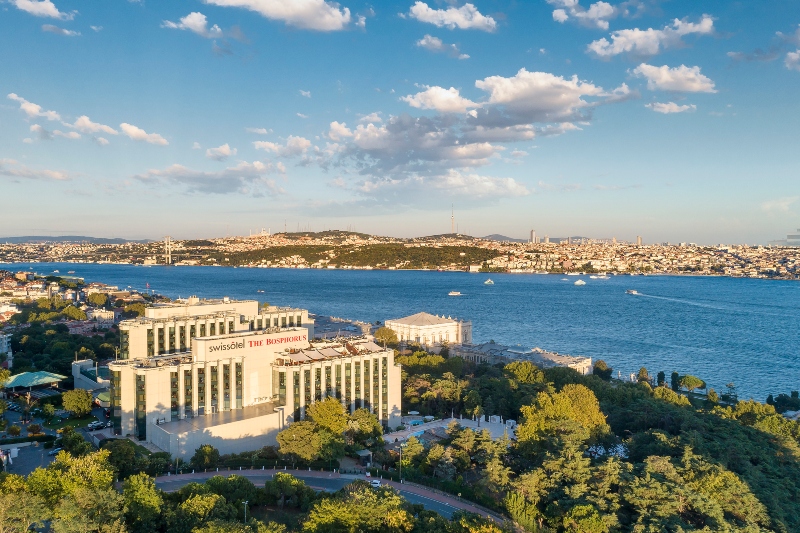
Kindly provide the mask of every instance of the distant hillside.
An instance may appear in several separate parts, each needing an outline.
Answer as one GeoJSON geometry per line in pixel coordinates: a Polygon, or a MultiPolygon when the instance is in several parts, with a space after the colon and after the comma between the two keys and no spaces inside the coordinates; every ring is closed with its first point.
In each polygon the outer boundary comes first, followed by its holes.
{"type": "Polygon", "coordinates": [[[525,243],[529,241],[526,239],[517,239],[502,235],[498,234],[494,234],[483,237],[484,240],[487,240],[503,242],[510,242],[525,243]]]}
{"type": "Polygon", "coordinates": [[[98,238],[86,236],[21,236],[17,237],[0,237],[0,242],[13,244],[51,242],[87,242],[95,244],[122,244],[128,242],[143,243],[152,242],[149,240],[133,240],[117,238],[98,238]]]}

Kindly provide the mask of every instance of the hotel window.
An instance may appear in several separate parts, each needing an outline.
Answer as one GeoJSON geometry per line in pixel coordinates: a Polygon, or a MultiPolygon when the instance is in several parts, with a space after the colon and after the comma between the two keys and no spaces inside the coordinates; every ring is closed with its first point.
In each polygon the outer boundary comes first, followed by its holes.
{"type": "Polygon", "coordinates": [[[337,364],[335,367],[335,389],[334,396],[337,398],[341,398],[342,394],[341,385],[342,387],[341,380],[341,364],[337,364]]]}
{"type": "Polygon", "coordinates": [[[233,333],[234,331],[234,323],[233,321],[229,321],[228,324],[228,333],[233,333]]]}
{"type": "MultiPolygon", "coordinates": [[[[235,409],[241,409],[243,404],[243,363],[237,362],[239,363],[235,363],[235,388],[236,400],[235,409]]],[[[284,396],[285,394],[285,384],[284,386],[284,396]]]]}
{"type": "Polygon", "coordinates": [[[321,382],[321,368],[315,368],[315,400],[320,401],[322,397],[321,382]]]}
{"type": "Polygon", "coordinates": [[[249,323],[249,329],[250,331],[254,331],[255,327],[255,321],[253,320],[252,319],[249,323]]]}
{"type": "Polygon", "coordinates": [[[173,326],[169,327],[169,353],[174,353],[175,351],[176,343],[175,332],[175,328],[176,327],[173,326]]]}
{"type": "Polygon", "coordinates": [[[302,326],[302,317],[301,315],[297,315],[296,318],[296,324],[298,327],[302,326]]]}
{"type": "Polygon", "coordinates": [[[273,320],[273,327],[278,327],[278,319],[276,316],[273,320]]]}
{"type": "Polygon", "coordinates": [[[287,318],[288,317],[284,316],[282,317],[281,318],[281,327],[286,328],[287,326],[287,318]]]}
{"type": "Polygon", "coordinates": [[[326,365],[325,370],[325,380],[326,396],[329,397],[333,395],[333,392],[331,382],[331,367],[326,365]]]}
{"type": "Polygon", "coordinates": [[[388,423],[388,391],[387,387],[388,369],[388,361],[386,357],[382,357],[382,398],[381,405],[382,419],[384,423],[388,423]]]}
{"type": "Polygon", "coordinates": [[[164,329],[163,328],[159,328],[157,338],[158,336],[158,354],[160,355],[165,353],[166,352],[165,341],[164,329]]]}
{"type": "Polygon", "coordinates": [[[184,370],[184,415],[188,417],[192,416],[193,397],[192,376],[192,370],[184,370]]]}
{"type": "Polygon", "coordinates": [[[145,375],[135,375],[136,404],[135,429],[135,434],[139,440],[146,440],[146,396],[145,375]]]}
{"type": "Polygon", "coordinates": [[[120,354],[119,352],[120,359],[129,359],[129,332],[125,330],[121,330],[120,333],[120,354]]]}
{"type": "Polygon", "coordinates": [[[216,325],[215,323],[211,323],[209,326],[209,336],[215,336],[216,334],[216,325]]]}
{"type": "Polygon", "coordinates": [[[117,371],[112,371],[111,376],[111,388],[110,392],[111,402],[111,420],[114,426],[114,432],[117,436],[121,434],[121,372],[117,371]]]}
{"type": "Polygon", "coordinates": [[[361,397],[361,362],[355,362],[354,365],[355,380],[354,393],[354,400],[356,404],[356,408],[361,407],[360,403],[361,397]]]}
{"type": "Polygon", "coordinates": [[[262,319],[259,318],[257,321],[257,329],[260,330],[262,329],[262,323],[263,323],[262,319]]]}
{"type": "Polygon", "coordinates": [[[175,372],[170,372],[171,401],[171,417],[173,420],[178,418],[179,409],[178,405],[179,401],[179,390],[178,375],[177,371],[175,372]]]}
{"type": "Polygon", "coordinates": [[[219,331],[220,335],[224,335],[225,333],[225,324],[224,322],[220,322],[219,325],[219,331]]]}
{"type": "Polygon", "coordinates": [[[299,371],[293,371],[293,387],[294,409],[295,407],[294,416],[294,420],[296,421],[300,419],[300,375],[299,371]]]}
{"type": "Polygon", "coordinates": [[[306,406],[312,403],[311,388],[311,371],[311,369],[304,370],[304,392],[303,405],[306,406]]]}
{"type": "Polygon", "coordinates": [[[365,360],[363,365],[364,371],[364,408],[370,409],[370,364],[369,360],[365,360]]]}
{"type": "Polygon", "coordinates": [[[182,325],[182,326],[179,327],[179,334],[180,350],[181,352],[186,351],[186,327],[182,325]]]}
{"type": "Polygon", "coordinates": [[[230,410],[231,403],[230,401],[231,397],[230,382],[230,364],[224,364],[222,373],[223,387],[222,385],[223,393],[223,410],[226,411],[230,410]]]}
{"type": "Polygon", "coordinates": [[[210,388],[211,412],[214,413],[218,411],[219,380],[219,374],[217,365],[210,368],[210,388]]]}
{"type": "Polygon", "coordinates": [[[289,323],[289,327],[294,327],[294,316],[290,316],[289,318],[288,316],[289,323]]]}
{"type": "Polygon", "coordinates": [[[445,338],[448,343],[450,339],[449,338],[449,332],[446,332],[445,334],[445,338]]]}
{"type": "Polygon", "coordinates": [[[196,338],[196,327],[195,325],[191,325],[189,329],[189,337],[187,340],[187,345],[191,347],[191,341],[195,336],[196,338]]]}
{"type": "Polygon", "coordinates": [[[286,371],[280,371],[277,376],[278,382],[278,394],[277,392],[278,400],[278,405],[283,407],[286,403],[286,371]]]}
{"type": "Polygon", "coordinates": [[[373,382],[372,405],[374,414],[379,417],[379,397],[380,399],[379,380],[380,364],[379,359],[373,359],[373,382]]]}
{"type": "Polygon", "coordinates": [[[198,405],[197,407],[199,416],[205,414],[206,398],[206,383],[205,368],[197,368],[197,381],[198,401],[198,405]]]}
{"type": "Polygon", "coordinates": [[[351,388],[351,363],[345,363],[345,402],[347,406],[347,410],[349,411],[352,399],[351,388]]]}
{"type": "Polygon", "coordinates": [[[148,357],[152,357],[154,354],[154,333],[152,327],[147,330],[147,353],[148,357]]]}

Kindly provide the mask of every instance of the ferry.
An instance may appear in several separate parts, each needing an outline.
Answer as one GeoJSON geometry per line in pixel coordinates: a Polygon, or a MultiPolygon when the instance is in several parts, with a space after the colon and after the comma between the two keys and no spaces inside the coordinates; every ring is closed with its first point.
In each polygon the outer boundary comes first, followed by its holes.
{"type": "Polygon", "coordinates": [[[494,283],[491,279],[487,279],[484,283],[486,285],[494,285],[494,283]]]}
{"type": "Polygon", "coordinates": [[[638,295],[639,294],[637,290],[626,290],[626,294],[634,295],[638,295]]]}
{"type": "Polygon", "coordinates": [[[452,291],[448,293],[448,296],[461,296],[462,294],[458,291],[452,291]]]}
{"type": "Polygon", "coordinates": [[[53,273],[56,274],[60,273],[59,270],[54,270],[53,273]]]}
{"type": "Polygon", "coordinates": [[[582,280],[576,280],[578,281],[574,282],[574,285],[579,286],[587,285],[586,284],[586,282],[582,280]]]}

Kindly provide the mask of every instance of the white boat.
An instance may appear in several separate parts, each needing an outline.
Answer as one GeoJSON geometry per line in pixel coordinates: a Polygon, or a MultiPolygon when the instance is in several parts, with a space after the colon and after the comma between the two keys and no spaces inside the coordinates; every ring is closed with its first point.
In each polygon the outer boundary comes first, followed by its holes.
{"type": "Polygon", "coordinates": [[[448,296],[461,296],[462,294],[458,291],[452,291],[448,293],[448,296]]]}
{"type": "Polygon", "coordinates": [[[61,272],[58,271],[60,270],[55,270],[52,272],[56,274],[61,272]]]}
{"type": "Polygon", "coordinates": [[[68,274],[73,274],[76,272],[74,271],[68,271],[68,274]]]}
{"type": "Polygon", "coordinates": [[[574,285],[579,286],[587,285],[586,284],[586,282],[582,280],[576,280],[578,281],[574,282],[574,285]]]}
{"type": "Polygon", "coordinates": [[[491,279],[487,279],[484,283],[486,285],[494,285],[494,283],[491,279]]]}
{"type": "Polygon", "coordinates": [[[598,276],[594,275],[590,275],[590,277],[589,275],[590,279],[598,279],[598,276]]]}
{"type": "Polygon", "coordinates": [[[638,291],[634,290],[626,290],[626,294],[634,295],[638,295],[639,294],[638,291]]]}
{"type": "Polygon", "coordinates": [[[566,274],[569,276],[577,276],[581,275],[580,273],[576,272],[571,272],[566,274]]]}
{"type": "Polygon", "coordinates": [[[569,281],[568,278],[562,278],[561,281],[569,281]]]}

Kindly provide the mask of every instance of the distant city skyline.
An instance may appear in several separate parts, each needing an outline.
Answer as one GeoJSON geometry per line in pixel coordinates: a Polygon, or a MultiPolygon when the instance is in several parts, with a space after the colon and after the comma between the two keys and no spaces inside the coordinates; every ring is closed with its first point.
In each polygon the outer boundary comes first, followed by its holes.
{"type": "Polygon", "coordinates": [[[449,233],[452,229],[475,236],[500,234],[515,238],[585,236],[631,241],[761,244],[784,239],[800,225],[800,191],[797,132],[800,111],[800,5],[774,0],[752,3],[629,0],[612,2],[580,0],[420,0],[386,1],[177,0],[168,3],[134,0],[88,4],[74,0],[7,0],[0,4],[0,171],[0,236],[77,234],[138,239],[222,237],[270,229],[355,229],[370,234],[404,237],[449,233]]]}

